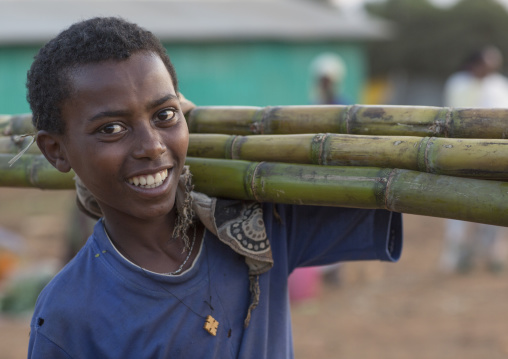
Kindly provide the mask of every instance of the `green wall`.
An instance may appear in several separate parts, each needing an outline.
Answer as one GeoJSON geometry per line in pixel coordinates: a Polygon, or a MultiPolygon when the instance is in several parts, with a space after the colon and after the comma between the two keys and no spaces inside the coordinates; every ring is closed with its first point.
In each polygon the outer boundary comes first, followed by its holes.
{"type": "Polygon", "coordinates": [[[344,87],[344,94],[354,102],[358,101],[366,76],[366,56],[362,47],[356,44],[343,44],[323,43],[319,44],[285,43],[252,43],[248,44],[218,44],[178,45],[166,46],[177,71],[181,85],[180,89],[188,97],[200,105],[252,105],[256,106],[308,104],[310,87],[309,66],[314,57],[324,52],[333,52],[342,56],[348,69],[344,87]]]}
{"type": "Polygon", "coordinates": [[[0,47],[0,114],[24,113],[29,112],[29,107],[26,100],[26,74],[38,49],[37,47],[0,47]]]}
{"type": "MultiPolygon", "coordinates": [[[[181,91],[198,105],[248,105],[255,106],[308,104],[310,87],[309,66],[314,57],[324,52],[333,52],[342,56],[348,69],[343,88],[344,95],[353,102],[358,102],[367,75],[366,58],[363,47],[353,43],[297,43],[254,42],[250,43],[228,43],[174,44],[166,46],[178,73],[181,91]]],[[[37,51],[37,47],[0,47],[0,113],[22,113],[29,112],[25,91],[26,73],[32,60],[37,51]]]]}

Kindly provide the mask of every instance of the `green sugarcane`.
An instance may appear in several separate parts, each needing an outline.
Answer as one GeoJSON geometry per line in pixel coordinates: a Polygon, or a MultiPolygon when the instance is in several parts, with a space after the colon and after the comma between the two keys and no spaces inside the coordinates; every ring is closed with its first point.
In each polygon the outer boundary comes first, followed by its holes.
{"type": "Polygon", "coordinates": [[[508,226],[508,183],[504,182],[462,178],[424,173],[416,171],[368,167],[349,167],[289,164],[285,163],[238,161],[232,160],[216,160],[190,157],[186,160],[193,174],[196,189],[209,195],[267,202],[364,208],[382,208],[397,212],[456,219],[504,226],[508,226]]]}
{"type": "Polygon", "coordinates": [[[10,167],[9,162],[13,156],[6,154],[0,154],[0,187],[32,187],[44,189],[74,189],[74,174],[72,171],[68,173],[60,173],[47,161],[43,155],[26,154],[22,156],[10,167]]]}
{"type": "MultiPolygon", "coordinates": [[[[330,105],[326,106],[298,106],[256,107],[197,107],[190,112],[187,117],[190,133],[216,133],[241,135],[262,134],[336,133],[362,135],[383,135],[431,137],[477,138],[503,139],[508,137],[506,122],[508,118],[508,109],[459,109],[417,106],[395,106],[381,105],[377,106],[357,105],[347,106],[330,105]]],[[[29,115],[12,116],[4,115],[0,117],[0,133],[4,135],[29,134],[34,132],[29,115]]]]}
{"type": "Polygon", "coordinates": [[[0,115],[0,134],[4,136],[19,135],[30,135],[35,133],[35,129],[32,124],[32,114],[21,114],[19,115],[0,115]]]}
{"type": "Polygon", "coordinates": [[[508,140],[462,139],[404,136],[373,136],[330,134],[238,136],[206,134],[191,134],[188,155],[194,157],[237,159],[253,161],[286,162],[341,166],[367,166],[406,169],[432,173],[464,177],[494,179],[508,179],[508,140]]]}
{"type": "MultiPolygon", "coordinates": [[[[495,179],[508,180],[508,140],[456,139],[429,137],[341,135],[333,134],[236,136],[207,134],[191,134],[188,155],[194,157],[237,159],[252,161],[282,162],[342,166],[360,166],[383,167],[414,170],[431,173],[473,178],[495,179]]],[[[30,143],[31,138],[3,137],[0,141],[0,153],[18,153],[30,143]]],[[[32,145],[26,153],[40,153],[36,145],[32,145]]]]}
{"type": "MultiPolygon", "coordinates": [[[[267,202],[350,207],[359,208],[382,208],[398,212],[457,219],[503,226],[508,226],[508,183],[430,174],[416,171],[370,167],[350,167],[307,165],[280,163],[209,159],[188,157],[186,163],[190,166],[193,176],[196,190],[212,196],[267,202]]],[[[74,187],[72,172],[65,174],[60,173],[49,164],[42,155],[25,155],[12,167],[6,166],[10,155],[0,155],[0,186],[31,187],[61,189],[70,189],[74,187]]]]}
{"type": "Polygon", "coordinates": [[[38,147],[34,142],[32,145],[32,136],[20,136],[17,135],[13,136],[8,136],[0,137],[0,153],[5,154],[14,154],[14,155],[19,153],[23,150],[28,147],[27,151],[24,153],[31,154],[41,154],[41,153],[38,147]]]}
{"type": "Polygon", "coordinates": [[[192,110],[188,117],[190,133],[215,133],[245,135],[254,134],[292,134],[315,133],[332,133],[364,135],[396,135],[427,137],[480,138],[503,139],[508,137],[506,122],[508,118],[508,109],[459,109],[417,106],[367,106],[361,105],[345,106],[285,106],[258,108],[254,107],[199,107],[192,110]]]}

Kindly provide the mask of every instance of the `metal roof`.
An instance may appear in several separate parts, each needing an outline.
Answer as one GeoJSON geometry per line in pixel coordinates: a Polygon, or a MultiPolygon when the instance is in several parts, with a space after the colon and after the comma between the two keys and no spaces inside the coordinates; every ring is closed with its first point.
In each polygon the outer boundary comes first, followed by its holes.
{"type": "Polygon", "coordinates": [[[361,40],[387,38],[390,32],[390,26],[384,21],[372,18],[362,13],[349,13],[314,2],[301,0],[185,0],[139,0],[71,1],[39,0],[0,0],[0,44],[9,44],[44,43],[74,22],[96,16],[119,16],[136,23],[152,31],[163,41],[234,41],[265,40],[286,41],[361,40]]]}

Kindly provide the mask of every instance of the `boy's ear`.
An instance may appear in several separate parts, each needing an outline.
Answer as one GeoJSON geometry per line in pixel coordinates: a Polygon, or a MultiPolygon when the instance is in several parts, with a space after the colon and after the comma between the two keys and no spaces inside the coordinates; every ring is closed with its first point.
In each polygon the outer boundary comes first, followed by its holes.
{"type": "Polygon", "coordinates": [[[48,131],[40,130],[37,135],[37,144],[39,148],[48,161],[58,170],[61,172],[69,172],[71,168],[70,164],[67,159],[65,148],[63,145],[63,140],[62,135],[46,132],[48,131]]]}

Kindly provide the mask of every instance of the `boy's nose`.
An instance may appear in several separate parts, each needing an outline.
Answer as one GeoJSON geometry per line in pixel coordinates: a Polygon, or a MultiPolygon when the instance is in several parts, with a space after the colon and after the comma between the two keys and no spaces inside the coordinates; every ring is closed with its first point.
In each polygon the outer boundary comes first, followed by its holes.
{"type": "Polygon", "coordinates": [[[133,152],[133,156],[140,159],[142,158],[155,159],[162,155],[162,154],[166,152],[166,147],[164,143],[161,135],[156,128],[149,126],[145,126],[137,129],[137,133],[135,134],[136,140],[135,146],[133,152]]]}

